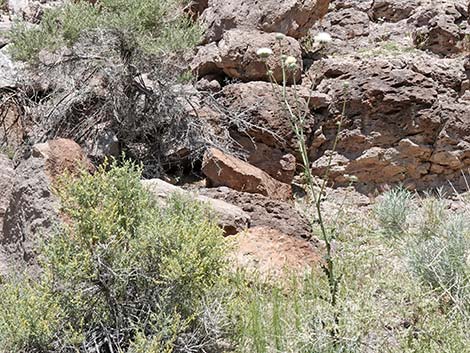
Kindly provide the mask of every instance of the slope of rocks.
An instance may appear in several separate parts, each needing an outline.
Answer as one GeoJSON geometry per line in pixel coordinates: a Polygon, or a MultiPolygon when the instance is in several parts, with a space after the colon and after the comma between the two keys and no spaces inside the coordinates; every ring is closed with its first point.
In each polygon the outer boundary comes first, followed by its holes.
{"type": "MultiPolygon", "coordinates": [[[[62,127],[49,131],[53,118],[65,118],[67,128],[83,135],[91,131],[87,138],[77,139],[90,159],[97,161],[109,156],[118,156],[122,149],[136,151],[132,157],[155,161],[169,160],[173,163],[183,159],[207,179],[207,188],[195,187],[206,197],[227,202],[221,209],[230,210],[221,225],[230,234],[245,228],[255,228],[242,243],[243,250],[262,245],[270,255],[274,252],[266,243],[279,241],[279,249],[296,247],[318,251],[320,244],[310,237],[310,224],[294,207],[291,184],[301,171],[297,143],[289,119],[266,74],[267,64],[278,84],[282,79],[280,56],[289,54],[297,59],[299,65],[285,77],[288,100],[308,108],[305,131],[314,176],[323,177],[331,158],[332,164],[328,176],[331,187],[350,185],[352,179],[357,191],[367,195],[398,184],[418,191],[451,184],[458,190],[466,186],[462,177],[470,165],[470,5],[464,0],[243,0],[220,0],[194,1],[187,9],[194,18],[198,17],[205,30],[204,39],[189,58],[187,67],[197,79],[194,85],[174,85],[163,105],[179,107],[169,115],[168,110],[145,110],[151,100],[164,95],[158,88],[161,80],[150,71],[134,72],[135,67],[125,67],[125,57],[115,61],[111,54],[111,40],[105,47],[93,48],[93,40],[73,50],[80,55],[105,56],[109,59],[92,70],[60,65],[70,52],[65,49],[56,53],[41,53],[40,63],[47,71],[25,77],[24,65],[13,61],[8,54],[8,38],[5,34],[18,17],[37,24],[45,7],[58,5],[60,1],[9,1],[6,9],[0,9],[0,145],[2,153],[14,150],[14,162],[0,154],[0,223],[4,227],[0,239],[0,267],[7,252],[28,261],[34,251],[30,245],[41,228],[50,228],[55,215],[55,199],[50,193],[48,151],[31,156],[31,145],[67,135],[62,127]],[[116,110],[94,111],[99,102],[113,102],[113,96],[124,97],[130,90],[137,98],[118,107],[128,115],[127,107],[141,108],[128,125],[112,123],[116,110]],[[36,98],[47,97],[54,107],[44,120],[27,121],[32,112],[15,94],[28,89],[34,91],[36,98]],[[141,133],[140,127],[163,117],[169,117],[164,123],[171,136],[165,150],[148,148],[162,131],[159,125],[148,133],[141,133]],[[312,38],[323,30],[332,36],[332,42],[320,47],[312,38]],[[274,54],[265,62],[255,54],[259,47],[270,47],[274,54]],[[72,85],[85,75],[89,78],[78,93],[72,85]],[[130,82],[110,82],[117,77],[126,77],[130,82]],[[56,92],[73,91],[69,96],[51,95],[56,92]],[[260,232],[266,232],[265,241],[255,239],[260,232]],[[62,76],[54,81],[52,72],[60,72],[62,76]],[[192,134],[173,127],[178,124],[192,134]],[[285,236],[300,239],[285,242],[285,236]],[[76,107],[86,107],[78,115],[76,107]],[[70,75],[71,80],[64,79],[64,72],[70,75]],[[145,137],[147,141],[137,140],[136,136],[145,137]],[[332,150],[337,135],[337,147],[332,150]],[[286,35],[281,40],[277,33],[286,35]]],[[[46,114],[39,103],[33,114],[46,114]]],[[[172,169],[166,165],[156,169],[172,169]]]]}
{"type": "MultiPolygon", "coordinates": [[[[365,193],[399,183],[418,190],[446,185],[451,182],[458,187],[463,187],[461,175],[470,165],[470,30],[467,1],[450,0],[441,2],[388,0],[366,1],[331,1],[328,13],[318,12],[317,17],[322,20],[309,25],[308,31],[300,30],[293,33],[287,28],[281,32],[288,36],[284,46],[284,53],[298,54],[292,43],[297,39],[301,41],[303,60],[301,82],[296,90],[301,100],[310,97],[311,118],[306,127],[313,173],[319,176],[324,174],[330,155],[333,154],[333,171],[329,176],[333,184],[339,186],[349,184],[348,176],[355,175],[358,180],[357,188],[365,193]],[[334,37],[331,44],[319,51],[311,42],[311,38],[320,31],[326,31],[334,37]],[[344,102],[345,110],[337,150],[331,151],[344,102]]],[[[241,79],[249,82],[224,84],[217,97],[228,110],[246,113],[245,118],[252,127],[241,132],[236,126],[231,133],[237,139],[247,135],[263,149],[269,148],[277,155],[295,153],[296,145],[287,116],[270,88],[266,75],[260,79],[255,75],[245,76],[223,69],[225,64],[233,66],[234,58],[239,59],[235,66],[250,67],[251,63],[245,59],[255,55],[253,45],[274,47],[274,59],[278,60],[279,49],[269,40],[262,37],[268,33],[259,35],[254,42],[247,33],[245,48],[235,43],[233,49],[239,54],[226,62],[221,54],[218,63],[210,69],[197,71],[204,81],[205,75],[241,79]]],[[[210,42],[199,49],[193,61],[198,68],[203,66],[202,58],[209,48],[231,52],[223,36],[240,28],[248,28],[244,22],[233,21],[219,36],[209,35],[210,42]]],[[[243,13],[243,7],[232,9],[234,18],[243,13]]],[[[213,17],[218,5],[205,13],[213,17]]],[[[256,20],[252,20],[253,26],[258,29],[262,28],[256,20]]]]}

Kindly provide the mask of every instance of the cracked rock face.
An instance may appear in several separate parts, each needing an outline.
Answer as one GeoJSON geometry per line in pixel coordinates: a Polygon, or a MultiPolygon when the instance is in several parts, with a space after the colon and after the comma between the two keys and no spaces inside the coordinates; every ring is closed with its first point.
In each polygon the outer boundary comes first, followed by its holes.
{"type": "Polygon", "coordinates": [[[220,40],[225,32],[233,28],[246,29],[257,29],[266,32],[281,32],[293,38],[300,38],[306,35],[313,24],[325,15],[328,10],[330,0],[277,0],[273,1],[245,0],[210,0],[207,8],[202,15],[202,21],[206,28],[206,42],[215,42],[220,40]]]}
{"type": "Polygon", "coordinates": [[[348,70],[341,62],[331,59],[316,63],[309,70],[320,73],[322,78],[315,89],[330,96],[333,102],[329,108],[318,116],[317,127],[326,136],[312,152],[314,174],[323,175],[332,152],[333,167],[329,177],[337,184],[345,184],[349,182],[345,175],[355,175],[363,185],[370,187],[390,183],[405,183],[412,187],[421,188],[440,185],[449,180],[458,180],[462,169],[470,167],[469,135],[470,131],[470,105],[461,100],[462,84],[467,78],[463,59],[442,61],[430,56],[414,60],[393,60],[369,59],[358,62],[356,67],[348,70]],[[345,116],[336,151],[331,152],[331,141],[337,132],[333,122],[337,121],[344,99],[346,103],[345,116]],[[345,94],[344,81],[349,81],[349,89],[345,94]]]}

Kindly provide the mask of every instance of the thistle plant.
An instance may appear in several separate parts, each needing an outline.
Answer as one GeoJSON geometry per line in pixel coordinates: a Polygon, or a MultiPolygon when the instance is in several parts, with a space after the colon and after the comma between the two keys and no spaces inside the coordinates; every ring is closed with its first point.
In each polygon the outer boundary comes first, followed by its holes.
{"type": "MultiPolygon", "coordinates": [[[[339,314],[337,308],[338,286],[341,280],[341,275],[336,273],[336,268],[333,255],[332,247],[337,235],[336,230],[328,228],[324,219],[322,209],[322,204],[325,194],[332,162],[333,153],[331,153],[321,183],[317,182],[311,172],[311,163],[309,158],[305,128],[310,112],[309,107],[310,95],[306,102],[299,99],[298,88],[294,72],[298,67],[297,58],[284,54],[282,48],[282,43],[285,38],[283,34],[275,35],[281,49],[279,60],[282,71],[282,82],[277,82],[272,70],[265,60],[274,53],[270,48],[260,48],[257,53],[261,59],[265,61],[267,73],[274,94],[285,110],[296,138],[307,189],[311,196],[316,213],[311,224],[319,224],[321,237],[325,245],[325,256],[322,268],[328,280],[329,286],[329,301],[334,311],[334,322],[336,327],[339,322],[339,314]],[[293,80],[292,86],[288,91],[287,82],[288,74],[292,74],[293,80]]],[[[346,100],[344,100],[342,111],[337,122],[337,131],[332,150],[336,150],[345,112],[346,100]]],[[[323,32],[314,37],[318,46],[324,46],[331,42],[331,35],[323,32]]],[[[335,341],[338,335],[337,328],[333,328],[331,332],[332,337],[335,341]]],[[[345,82],[344,89],[346,95],[349,84],[345,82]]],[[[312,228],[312,238],[314,233],[312,228]]]]}

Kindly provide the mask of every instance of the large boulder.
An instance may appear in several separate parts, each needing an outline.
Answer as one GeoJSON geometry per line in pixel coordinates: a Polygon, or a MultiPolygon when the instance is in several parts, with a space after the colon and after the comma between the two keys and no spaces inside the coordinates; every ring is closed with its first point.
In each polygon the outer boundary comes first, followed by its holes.
{"type": "Polygon", "coordinates": [[[281,32],[294,38],[300,38],[306,35],[314,23],[320,19],[327,13],[330,0],[269,0],[265,1],[253,0],[247,0],[243,1],[235,0],[211,0],[208,7],[204,12],[202,16],[202,21],[206,28],[206,38],[207,42],[219,41],[225,32],[233,28],[244,29],[256,29],[268,32],[281,32]]]}
{"type": "Polygon", "coordinates": [[[152,193],[157,200],[163,204],[165,204],[170,195],[176,193],[190,195],[197,200],[208,204],[211,209],[215,212],[219,226],[223,229],[226,235],[232,235],[244,230],[250,226],[250,216],[240,208],[224,201],[211,198],[196,194],[191,194],[185,190],[159,179],[151,179],[149,180],[143,180],[142,183],[147,190],[152,193]]]}
{"type": "Polygon", "coordinates": [[[211,43],[199,49],[191,64],[192,71],[200,77],[210,74],[223,74],[231,78],[239,79],[243,81],[269,81],[270,79],[267,74],[267,65],[273,72],[273,76],[278,82],[282,82],[281,53],[297,58],[298,66],[296,70],[287,72],[287,77],[288,83],[296,82],[300,81],[302,66],[301,48],[299,43],[294,39],[286,36],[282,41],[276,40],[276,33],[266,33],[255,30],[248,30],[234,29],[225,32],[219,43],[211,43]],[[273,49],[273,55],[269,57],[266,61],[259,57],[256,52],[260,48],[267,48],[273,49]]]}
{"type": "Polygon", "coordinates": [[[210,148],[204,156],[202,170],[206,177],[210,186],[227,186],[235,190],[251,193],[258,193],[271,198],[281,200],[285,200],[290,199],[292,195],[291,186],[280,182],[258,168],[233,156],[229,156],[214,148],[210,148]]]}
{"type": "Polygon", "coordinates": [[[3,225],[3,231],[0,237],[0,246],[1,250],[14,266],[35,265],[36,252],[40,239],[45,237],[60,223],[59,208],[59,203],[52,191],[52,186],[55,178],[66,171],[73,173],[77,172],[81,165],[88,165],[86,157],[77,144],[70,140],[59,139],[35,146],[33,156],[21,162],[14,172],[15,174],[14,183],[5,215],[3,225]]]}

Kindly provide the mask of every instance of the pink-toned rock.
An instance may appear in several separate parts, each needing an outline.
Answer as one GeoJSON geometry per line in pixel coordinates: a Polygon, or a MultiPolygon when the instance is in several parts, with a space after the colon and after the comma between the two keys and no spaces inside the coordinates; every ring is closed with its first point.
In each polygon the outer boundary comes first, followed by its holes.
{"type": "Polygon", "coordinates": [[[322,260],[322,251],[318,246],[319,244],[300,238],[286,235],[279,231],[268,227],[256,227],[238,234],[235,238],[235,245],[232,256],[236,266],[245,269],[259,271],[260,275],[275,276],[289,275],[292,271],[301,274],[318,266],[322,260]]]}
{"type": "Polygon", "coordinates": [[[79,172],[83,169],[91,171],[93,167],[86,155],[80,146],[72,140],[59,138],[55,140],[51,140],[45,143],[37,144],[33,146],[33,157],[41,158],[45,160],[46,170],[47,173],[50,178],[54,179],[66,171],[75,174],[79,172]]]}
{"type": "Polygon", "coordinates": [[[290,84],[295,80],[299,82],[301,77],[302,65],[301,48],[299,43],[294,39],[286,36],[281,43],[276,39],[276,34],[272,33],[267,33],[254,30],[249,31],[237,29],[233,29],[224,33],[223,37],[217,44],[211,43],[200,48],[190,65],[193,72],[201,77],[211,74],[223,74],[229,77],[239,79],[243,81],[269,81],[266,64],[273,71],[273,75],[277,81],[282,81],[281,57],[281,53],[295,57],[297,60],[298,66],[296,70],[287,72],[287,79],[290,84]],[[273,49],[273,55],[268,58],[266,62],[257,55],[257,49],[266,47],[273,49]]]}
{"type": "Polygon", "coordinates": [[[276,180],[260,169],[235,157],[227,155],[217,149],[211,148],[206,153],[204,157],[202,170],[207,178],[209,186],[227,186],[235,190],[251,193],[258,193],[273,199],[286,200],[292,197],[291,186],[280,182],[276,180]]]}

